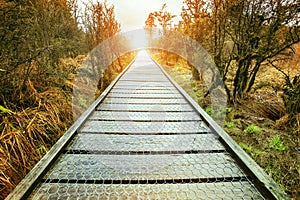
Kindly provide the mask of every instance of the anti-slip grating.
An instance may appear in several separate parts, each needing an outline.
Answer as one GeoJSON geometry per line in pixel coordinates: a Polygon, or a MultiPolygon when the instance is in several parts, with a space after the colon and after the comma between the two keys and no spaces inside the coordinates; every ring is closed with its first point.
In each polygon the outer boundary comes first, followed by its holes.
{"type": "Polygon", "coordinates": [[[220,141],[219,137],[209,126],[197,112],[145,52],[140,52],[135,61],[88,118],[71,141],[41,180],[30,196],[31,199],[265,199],[252,182],[252,178],[246,173],[220,141]]]}

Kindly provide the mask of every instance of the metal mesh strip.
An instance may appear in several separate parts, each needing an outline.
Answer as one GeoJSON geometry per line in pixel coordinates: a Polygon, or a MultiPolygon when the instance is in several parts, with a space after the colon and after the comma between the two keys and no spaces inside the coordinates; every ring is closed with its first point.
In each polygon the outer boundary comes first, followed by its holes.
{"type": "Polygon", "coordinates": [[[178,111],[185,112],[189,111],[193,111],[193,109],[189,104],[175,105],[159,105],[139,104],[108,104],[104,103],[97,107],[97,110],[114,111],[139,111],[152,112],[156,112],[160,111],[161,112],[178,111]]]}
{"type": "Polygon", "coordinates": [[[87,121],[83,126],[79,132],[82,133],[86,132],[87,133],[112,133],[135,134],[166,134],[173,133],[177,134],[192,133],[206,133],[211,131],[202,121],[194,122],[140,122],[130,121],[126,122],[120,121],[116,122],[106,121],[87,121]]]}
{"type": "Polygon", "coordinates": [[[147,151],[194,151],[203,150],[207,151],[214,150],[225,150],[224,146],[217,140],[217,136],[213,134],[202,134],[180,135],[133,135],[93,134],[79,134],[74,138],[73,143],[66,150],[78,150],[101,151],[142,151],[140,152],[147,151]],[[179,145],[184,144],[186,145],[179,145]]]}
{"type": "Polygon", "coordinates": [[[88,154],[66,154],[61,157],[53,169],[51,169],[45,177],[45,179],[62,180],[141,180],[168,180],[172,180],[176,179],[183,180],[196,179],[202,182],[209,182],[214,181],[218,178],[226,181],[227,177],[231,182],[233,177],[237,177],[238,180],[244,179],[245,175],[230,156],[225,153],[211,153],[189,154],[184,154],[138,155],[119,155],[112,152],[108,155],[88,154]]]}
{"type": "Polygon", "coordinates": [[[71,184],[59,183],[53,184],[49,183],[43,184],[41,187],[32,198],[37,199],[89,199],[93,200],[108,199],[139,199],[143,200],[154,199],[167,199],[171,200],[176,199],[194,199],[205,200],[212,199],[210,200],[221,199],[241,199],[250,200],[254,199],[257,200],[264,199],[257,191],[252,184],[246,181],[239,182],[211,183],[180,184],[153,184],[149,185],[143,184],[129,185],[131,184],[120,185],[116,184],[110,185],[78,184],[71,184]]]}
{"type": "Polygon", "coordinates": [[[182,95],[178,94],[174,93],[176,94],[125,94],[115,93],[111,93],[107,96],[109,97],[122,98],[146,98],[144,99],[149,98],[183,98],[182,95]]]}
{"type": "Polygon", "coordinates": [[[168,104],[177,104],[175,105],[181,104],[185,104],[188,102],[184,99],[159,99],[161,98],[153,99],[147,99],[129,98],[113,98],[109,97],[104,100],[103,103],[105,103],[112,104],[110,103],[119,104],[153,104],[151,105],[157,104],[161,105],[168,104]]]}
{"type": "Polygon", "coordinates": [[[114,89],[110,92],[113,93],[119,93],[136,94],[148,94],[146,93],[153,94],[176,94],[174,93],[178,94],[178,91],[176,90],[165,89],[163,90],[164,89],[158,90],[153,90],[147,89],[149,90],[145,90],[142,88],[136,88],[134,89],[114,89]]]}
{"type": "Polygon", "coordinates": [[[127,112],[121,111],[123,112],[99,111],[95,111],[90,117],[89,119],[94,120],[111,120],[120,121],[124,120],[129,121],[188,121],[201,120],[200,116],[198,115],[194,112],[127,112]]]}

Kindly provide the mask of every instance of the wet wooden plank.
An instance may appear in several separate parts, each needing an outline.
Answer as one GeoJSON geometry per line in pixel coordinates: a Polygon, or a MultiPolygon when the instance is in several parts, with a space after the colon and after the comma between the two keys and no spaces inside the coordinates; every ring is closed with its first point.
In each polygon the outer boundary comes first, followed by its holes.
{"type": "Polygon", "coordinates": [[[168,98],[163,99],[159,98],[151,99],[147,99],[129,98],[117,98],[109,97],[111,98],[107,98],[102,102],[105,103],[110,104],[114,103],[119,104],[150,104],[152,105],[157,104],[162,105],[169,104],[167,105],[173,104],[177,104],[175,105],[182,104],[187,104],[187,101],[184,99],[175,99],[171,98],[167,99],[168,98]]]}
{"type": "Polygon", "coordinates": [[[124,82],[119,82],[114,86],[117,87],[133,87],[137,88],[144,87],[162,87],[166,88],[170,87],[174,88],[174,87],[171,83],[165,82],[138,82],[122,81],[124,82]]]}
{"type": "Polygon", "coordinates": [[[143,200],[154,199],[167,199],[171,200],[176,199],[195,199],[204,200],[211,199],[215,200],[228,199],[232,199],[259,200],[264,199],[254,187],[252,184],[246,181],[241,181],[239,182],[196,183],[184,184],[137,184],[133,185],[127,184],[102,185],[92,184],[77,184],[55,183],[44,183],[41,187],[32,197],[34,199],[42,199],[46,198],[53,199],[79,199],[77,198],[86,199],[139,199],[143,200]]]}
{"type": "Polygon", "coordinates": [[[120,78],[120,81],[135,80],[141,80],[145,82],[146,80],[146,82],[149,81],[157,81],[161,82],[162,81],[167,81],[168,83],[168,79],[163,75],[159,76],[157,76],[150,75],[144,76],[128,75],[124,76],[123,76],[121,80],[120,78]]]}
{"type": "Polygon", "coordinates": [[[110,92],[113,93],[117,93],[134,94],[148,94],[146,93],[151,94],[178,94],[178,91],[174,89],[166,89],[166,88],[158,90],[144,89],[142,86],[141,88],[129,89],[114,89],[110,92]]]}
{"type": "Polygon", "coordinates": [[[120,80],[120,83],[124,82],[128,82],[130,83],[135,82],[139,82],[144,84],[145,83],[150,82],[163,83],[167,83],[168,85],[169,81],[166,79],[148,79],[144,80],[146,79],[136,78],[127,78],[129,79],[124,79],[120,80]]]}
{"type": "Polygon", "coordinates": [[[111,121],[87,121],[82,127],[79,131],[79,133],[90,133],[99,134],[103,133],[114,134],[114,133],[119,134],[181,134],[206,133],[211,132],[209,128],[201,121],[189,122],[147,122],[125,121],[119,121],[115,122],[111,121]]]}
{"type": "Polygon", "coordinates": [[[199,151],[222,151],[226,149],[218,140],[217,136],[213,134],[200,134],[178,135],[130,135],[96,134],[79,134],[74,138],[72,143],[68,146],[67,150],[73,150],[96,151],[124,151],[147,152],[155,152],[162,151],[169,152],[184,151],[188,152],[199,151]]]}
{"type": "Polygon", "coordinates": [[[97,154],[66,154],[61,156],[59,160],[44,178],[52,180],[125,180],[145,180],[194,179],[201,179],[205,181],[214,180],[217,178],[229,179],[232,177],[245,177],[245,175],[230,156],[225,153],[210,153],[188,154],[158,154],[154,155],[150,154],[130,155],[125,154],[125,155],[114,154],[114,152],[108,152],[107,155],[97,154]]]}
{"type": "Polygon", "coordinates": [[[201,120],[200,116],[196,114],[198,113],[192,112],[127,112],[121,111],[123,112],[113,111],[115,112],[107,111],[96,111],[90,116],[89,120],[102,120],[129,121],[179,121],[188,121],[201,120]]]}
{"type": "Polygon", "coordinates": [[[181,99],[183,98],[182,95],[178,94],[179,93],[169,94],[148,94],[150,93],[145,94],[141,94],[135,93],[131,94],[125,93],[126,94],[120,93],[110,93],[108,96],[108,97],[113,98],[113,97],[116,98],[143,98],[145,99],[150,98],[154,99],[159,98],[163,98],[167,99],[174,98],[181,98],[181,99]]]}
{"type": "Polygon", "coordinates": [[[99,110],[106,111],[123,111],[142,112],[140,111],[149,112],[170,112],[175,111],[182,112],[193,111],[193,109],[189,104],[161,105],[155,104],[157,105],[143,104],[112,104],[102,103],[101,105],[96,108],[96,110],[101,111],[99,110]]]}

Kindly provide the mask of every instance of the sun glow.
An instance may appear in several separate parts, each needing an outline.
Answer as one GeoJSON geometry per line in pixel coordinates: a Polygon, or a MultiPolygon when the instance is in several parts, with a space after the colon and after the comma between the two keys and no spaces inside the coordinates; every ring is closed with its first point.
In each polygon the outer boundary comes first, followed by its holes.
{"type": "Polygon", "coordinates": [[[149,43],[149,37],[146,31],[147,30],[141,29],[136,31],[131,31],[126,34],[126,38],[129,42],[129,45],[134,49],[139,49],[148,47],[149,43]]]}
{"type": "MultiPolygon", "coordinates": [[[[167,6],[166,10],[177,16],[173,20],[174,24],[179,20],[181,11],[183,5],[182,0],[125,0],[106,0],[107,3],[114,6],[116,18],[121,25],[121,32],[125,32],[138,29],[142,29],[145,25],[145,21],[147,18],[150,12],[158,11],[165,2],[167,6]]],[[[89,0],[80,0],[83,2],[87,2],[89,0]]],[[[104,0],[99,0],[97,1],[104,2],[104,0]]]]}

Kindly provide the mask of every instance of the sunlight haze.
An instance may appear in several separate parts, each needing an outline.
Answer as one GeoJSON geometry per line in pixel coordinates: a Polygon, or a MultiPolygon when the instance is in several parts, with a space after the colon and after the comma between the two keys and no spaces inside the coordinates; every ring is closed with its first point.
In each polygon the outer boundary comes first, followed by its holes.
{"type": "Polygon", "coordinates": [[[122,32],[133,30],[140,29],[144,27],[144,23],[148,16],[150,12],[157,11],[161,8],[164,3],[168,4],[166,10],[170,12],[177,17],[173,19],[173,22],[177,22],[180,17],[181,10],[183,3],[182,5],[183,0],[163,0],[165,1],[159,0],[106,0],[108,5],[115,5],[115,10],[116,18],[120,23],[122,32]]]}

